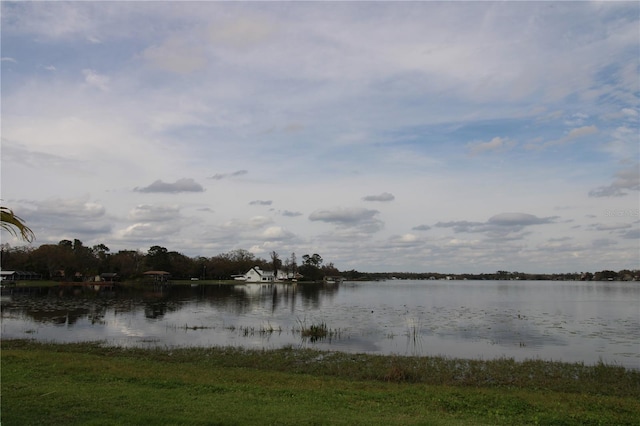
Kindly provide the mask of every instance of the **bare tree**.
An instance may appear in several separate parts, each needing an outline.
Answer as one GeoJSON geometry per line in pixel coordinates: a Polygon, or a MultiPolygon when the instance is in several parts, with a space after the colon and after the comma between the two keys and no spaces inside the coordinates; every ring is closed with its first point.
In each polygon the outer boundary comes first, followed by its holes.
{"type": "Polygon", "coordinates": [[[274,275],[274,279],[277,278],[277,274],[278,270],[282,263],[277,252],[273,251],[271,253],[271,258],[273,269],[274,275]]]}

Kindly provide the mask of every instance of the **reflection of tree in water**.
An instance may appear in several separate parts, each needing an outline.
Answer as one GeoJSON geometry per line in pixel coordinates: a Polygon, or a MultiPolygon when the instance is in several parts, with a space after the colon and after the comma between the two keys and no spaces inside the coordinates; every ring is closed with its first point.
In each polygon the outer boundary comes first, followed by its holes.
{"type": "Polygon", "coordinates": [[[11,303],[2,306],[3,315],[26,315],[36,322],[63,325],[72,325],[85,318],[92,324],[102,323],[110,310],[116,315],[125,314],[143,308],[145,317],[154,320],[162,319],[167,313],[177,311],[186,303],[192,303],[194,298],[215,307],[241,314],[251,311],[256,307],[266,308],[273,311],[290,308],[292,312],[300,301],[305,307],[319,307],[323,298],[338,291],[339,286],[335,285],[327,286],[321,283],[302,283],[297,285],[277,283],[273,284],[249,284],[208,286],[177,286],[160,290],[140,290],[121,288],[108,291],[95,289],[88,287],[52,287],[32,289],[22,294],[14,294],[11,303]]]}
{"type": "Polygon", "coordinates": [[[62,309],[32,310],[28,310],[24,311],[24,314],[32,318],[35,322],[46,323],[51,323],[61,325],[67,324],[72,325],[76,323],[80,319],[88,315],[90,310],[86,308],[66,308],[68,309],[60,308],[62,309]]]}
{"type": "Polygon", "coordinates": [[[144,309],[145,317],[151,319],[159,319],[163,318],[168,309],[167,302],[157,301],[155,302],[149,302],[145,303],[144,309]]]}
{"type": "Polygon", "coordinates": [[[86,318],[93,324],[102,323],[109,309],[122,312],[129,312],[135,308],[130,299],[117,299],[115,291],[102,288],[97,290],[91,287],[71,287],[37,287],[21,289],[13,293],[11,301],[7,304],[2,306],[3,315],[8,314],[19,316],[23,315],[30,318],[35,322],[62,325],[74,325],[80,320],[86,318]]]}
{"type": "Polygon", "coordinates": [[[322,298],[336,293],[340,285],[326,285],[322,283],[285,284],[279,283],[247,283],[230,286],[224,286],[207,288],[205,292],[203,289],[200,297],[212,306],[225,310],[229,310],[237,314],[242,314],[250,311],[257,307],[268,308],[273,312],[279,309],[290,307],[291,312],[295,310],[296,303],[301,299],[304,306],[318,308],[321,304],[322,298]]]}
{"type": "Polygon", "coordinates": [[[162,319],[167,312],[172,312],[179,311],[188,300],[184,300],[178,295],[165,290],[161,292],[147,293],[143,294],[144,314],[145,318],[154,319],[162,319]]]}

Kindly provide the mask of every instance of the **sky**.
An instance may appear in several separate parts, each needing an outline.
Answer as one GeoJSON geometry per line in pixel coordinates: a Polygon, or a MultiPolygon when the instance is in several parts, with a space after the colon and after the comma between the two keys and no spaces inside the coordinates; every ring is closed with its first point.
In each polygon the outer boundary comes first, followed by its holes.
{"type": "MultiPolygon", "coordinates": [[[[210,257],[242,248],[266,260],[275,250],[281,258],[317,253],[343,271],[478,273],[502,270],[537,273],[640,269],[640,108],[640,3],[627,2],[5,2],[1,2],[1,204],[10,207],[36,232],[34,246],[78,239],[86,246],[104,244],[114,253],[126,249],[146,251],[156,245],[194,257],[210,257]]],[[[3,230],[2,242],[13,247],[24,245],[3,230]]]]}

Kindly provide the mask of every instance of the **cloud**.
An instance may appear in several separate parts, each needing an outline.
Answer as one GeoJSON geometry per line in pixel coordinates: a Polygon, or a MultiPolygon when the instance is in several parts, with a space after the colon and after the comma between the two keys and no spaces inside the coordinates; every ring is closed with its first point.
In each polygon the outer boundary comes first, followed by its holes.
{"type": "Polygon", "coordinates": [[[141,223],[136,223],[116,232],[116,236],[119,240],[132,242],[143,243],[163,242],[164,245],[168,236],[179,234],[181,227],[170,223],[163,223],[143,222],[141,223]]]}
{"type": "Polygon", "coordinates": [[[264,228],[265,226],[273,224],[273,219],[265,216],[253,216],[247,220],[233,219],[226,222],[222,224],[221,228],[227,231],[236,233],[240,233],[248,231],[253,231],[264,228]]]}
{"type": "Polygon", "coordinates": [[[527,213],[501,213],[491,217],[485,222],[456,221],[444,222],[439,222],[435,224],[436,227],[447,228],[453,228],[454,233],[483,233],[488,237],[494,239],[508,240],[521,239],[527,235],[520,232],[528,226],[555,223],[557,216],[541,218],[527,213]]]}
{"type": "Polygon", "coordinates": [[[93,238],[103,235],[108,235],[112,229],[112,219],[107,216],[107,211],[104,205],[90,200],[89,195],[77,198],[51,198],[41,201],[31,201],[26,203],[31,207],[24,207],[23,218],[35,232],[37,240],[41,242],[89,237],[93,238]]]}
{"type": "Polygon", "coordinates": [[[250,202],[249,201],[249,205],[257,205],[268,206],[272,205],[272,200],[255,200],[250,202]]]}
{"type": "Polygon", "coordinates": [[[162,206],[145,204],[138,205],[129,212],[129,219],[136,222],[148,222],[165,221],[176,220],[180,214],[180,208],[177,206],[162,206]]]}
{"type": "Polygon", "coordinates": [[[566,137],[560,140],[564,142],[570,141],[574,139],[578,138],[597,133],[599,129],[594,125],[589,126],[585,126],[577,128],[570,130],[566,137]]]}
{"type": "Polygon", "coordinates": [[[193,192],[203,192],[204,190],[202,186],[194,181],[192,178],[183,178],[173,183],[166,183],[161,180],[157,180],[148,186],[143,188],[135,187],[133,191],[147,193],[170,193],[193,192]]]}
{"type": "Polygon", "coordinates": [[[15,58],[9,57],[2,57],[1,60],[3,62],[8,62],[17,63],[17,60],[15,58]]]}
{"type": "Polygon", "coordinates": [[[553,223],[557,216],[543,218],[539,218],[533,215],[524,213],[502,213],[491,217],[487,223],[489,224],[501,226],[526,226],[542,224],[553,223]]]}
{"type": "Polygon", "coordinates": [[[95,71],[90,69],[85,69],[82,71],[85,78],[85,82],[89,85],[97,88],[103,91],[108,91],[109,77],[104,75],[99,74],[95,71]]]}
{"type": "Polygon", "coordinates": [[[385,192],[378,195],[371,195],[363,197],[362,200],[367,201],[389,202],[394,200],[395,199],[394,195],[393,195],[389,193],[385,192]]]}
{"type": "Polygon", "coordinates": [[[640,229],[633,229],[635,230],[630,230],[621,235],[622,238],[626,239],[637,240],[635,241],[640,240],[640,229]]]}
{"type": "Polygon", "coordinates": [[[591,226],[592,229],[599,231],[612,231],[631,228],[633,226],[630,224],[615,223],[609,224],[603,224],[599,223],[591,226]]]}
{"type": "Polygon", "coordinates": [[[376,215],[380,212],[376,210],[372,210],[361,208],[336,208],[329,210],[319,210],[312,213],[308,218],[312,221],[321,221],[331,223],[346,224],[344,225],[355,224],[372,219],[376,215]]]}
{"type": "Polygon", "coordinates": [[[250,218],[247,224],[250,228],[261,228],[269,224],[273,223],[273,221],[271,218],[264,216],[255,216],[251,218],[250,218]]]}
{"type": "Polygon", "coordinates": [[[389,237],[388,241],[391,246],[396,247],[414,247],[422,244],[422,242],[416,235],[409,233],[401,235],[396,235],[389,237]]]}
{"type": "Polygon", "coordinates": [[[630,167],[618,170],[615,174],[616,179],[609,186],[604,186],[591,190],[588,195],[591,197],[619,197],[628,195],[629,191],[640,191],[640,165],[636,164],[630,167]]]}
{"type": "Polygon", "coordinates": [[[265,229],[260,235],[260,239],[265,240],[272,241],[276,241],[289,240],[294,238],[295,236],[293,233],[279,226],[272,226],[265,229]]]}
{"type": "Polygon", "coordinates": [[[23,167],[29,167],[40,170],[47,168],[61,168],[77,170],[82,166],[82,162],[70,158],[27,148],[21,145],[15,144],[10,142],[2,138],[2,158],[21,165],[23,167]]]}
{"type": "Polygon", "coordinates": [[[516,143],[508,138],[494,137],[493,139],[487,142],[474,142],[467,145],[471,155],[476,155],[481,153],[494,151],[499,152],[507,150],[512,148],[516,143]]]}
{"type": "Polygon", "coordinates": [[[564,121],[564,124],[568,126],[579,126],[583,125],[585,120],[590,117],[586,114],[582,113],[575,113],[568,119],[564,121]]]}
{"type": "Polygon", "coordinates": [[[361,208],[336,208],[325,210],[318,210],[310,214],[309,221],[318,221],[333,224],[340,228],[357,228],[361,231],[369,233],[376,232],[383,228],[383,222],[376,218],[380,211],[361,208]]]}
{"type": "Polygon", "coordinates": [[[412,230],[421,231],[427,231],[431,229],[431,227],[425,224],[421,224],[423,225],[419,225],[412,228],[412,230]]]}
{"type": "Polygon", "coordinates": [[[581,138],[598,133],[599,129],[594,125],[589,126],[584,126],[576,128],[571,129],[565,136],[559,139],[548,141],[542,144],[530,143],[525,147],[528,149],[542,149],[547,148],[551,146],[555,146],[562,145],[569,143],[577,139],[581,138]]]}
{"type": "Polygon", "coordinates": [[[549,238],[548,240],[550,243],[559,242],[569,241],[573,239],[570,237],[564,236],[566,237],[549,238]]]}
{"type": "Polygon", "coordinates": [[[71,217],[75,219],[86,219],[84,220],[99,218],[104,216],[106,212],[105,207],[98,203],[88,201],[88,195],[87,197],[67,199],[57,198],[52,198],[36,203],[38,212],[42,215],[61,217],[71,217]]]}
{"type": "Polygon", "coordinates": [[[284,216],[289,217],[297,217],[303,215],[303,213],[295,211],[284,210],[281,214],[284,216]]]}
{"type": "Polygon", "coordinates": [[[483,230],[477,231],[486,224],[481,222],[459,221],[449,221],[447,222],[438,222],[433,226],[444,228],[453,228],[455,233],[470,232],[481,232],[483,230]]]}
{"type": "Polygon", "coordinates": [[[214,175],[209,177],[209,179],[216,180],[220,180],[228,178],[233,177],[241,176],[246,174],[249,172],[246,170],[239,170],[234,172],[228,173],[218,173],[214,175]]]}
{"type": "Polygon", "coordinates": [[[605,248],[619,244],[618,243],[618,242],[614,240],[610,239],[596,239],[592,241],[591,242],[592,247],[597,248],[605,248]]]}

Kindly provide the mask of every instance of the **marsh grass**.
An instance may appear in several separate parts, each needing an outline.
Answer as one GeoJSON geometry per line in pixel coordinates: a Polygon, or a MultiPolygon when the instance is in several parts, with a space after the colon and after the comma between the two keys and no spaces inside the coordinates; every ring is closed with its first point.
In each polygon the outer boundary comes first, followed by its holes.
{"type": "Polygon", "coordinates": [[[521,362],[505,359],[487,361],[429,357],[383,356],[326,352],[289,347],[276,350],[251,350],[236,348],[183,348],[159,347],[148,349],[105,346],[98,343],[48,344],[22,340],[2,340],[2,424],[272,424],[558,424],[569,425],[600,424],[635,425],[640,417],[640,371],[599,363],[592,366],[535,360],[521,362]]]}
{"type": "Polygon", "coordinates": [[[240,326],[238,329],[241,336],[246,337],[250,337],[258,335],[259,336],[269,336],[274,333],[279,333],[283,332],[281,327],[274,327],[269,323],[266,324],[259,327],[247,326],[240,326]]]}
{"type": "Polygon", "coordinates": [[[298,328],[294,328],[292,331],[294,334],[299,332],[303,340],[308,340],[313,343],[325,339],[332,340],[340,337],[342,332],[338,329],[330,329],[324,321],[316,324],[306,325],[305,321],[298,320],[298,328]]]}

